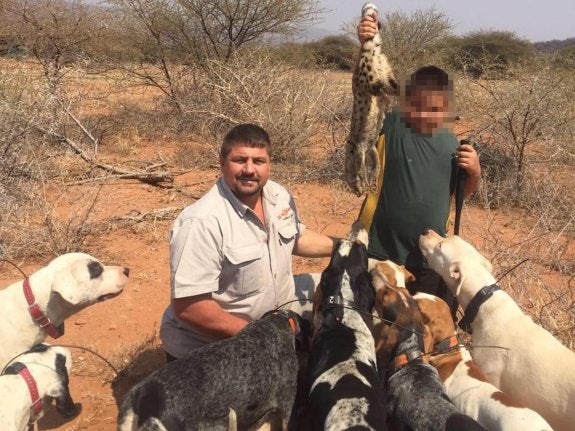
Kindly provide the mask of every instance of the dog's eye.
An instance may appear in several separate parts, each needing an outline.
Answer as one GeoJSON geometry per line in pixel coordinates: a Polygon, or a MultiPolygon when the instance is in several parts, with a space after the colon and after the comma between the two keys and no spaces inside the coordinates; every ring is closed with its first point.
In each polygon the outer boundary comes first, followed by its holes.
{"type": "Polygon", "coordinates": [[[88,264],[88,270],[90,275],[90,279],[98,278],[102,273],[103,271],[103,267],[99,262],[93,261],[88,264]]]}

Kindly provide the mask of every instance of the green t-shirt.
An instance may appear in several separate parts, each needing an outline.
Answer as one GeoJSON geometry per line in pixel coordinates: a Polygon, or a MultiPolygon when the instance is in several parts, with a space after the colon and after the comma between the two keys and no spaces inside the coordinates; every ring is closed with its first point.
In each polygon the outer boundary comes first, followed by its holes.
{"type": "Polygon", "coordinates": [[[383,128],[385,159],[382,185],[369,230],[369,243],[368,252],[371,257],[382,260],[390,259],[397,263],[415,267],[423,267],[424,263],[418,244],[419,235],[426,229],[431,228],[445,237],[447,221],[449,217],[451,186],[455,169],[454,156],[458,142],[452,131],[445,129],[438,130],[431,135],[423,135],[415,132],[408,128],[396,110],[386,115],[383,128]]]}

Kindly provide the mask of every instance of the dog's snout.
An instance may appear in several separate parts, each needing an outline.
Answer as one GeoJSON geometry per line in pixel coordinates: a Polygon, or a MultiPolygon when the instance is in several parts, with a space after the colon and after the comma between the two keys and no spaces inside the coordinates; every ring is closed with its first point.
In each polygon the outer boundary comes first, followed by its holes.
{"type": "Polygon", "coordinates": [[[125,267],[123,270],[123,274],[127,277],[129,277],[129,268],[125,267]]]}

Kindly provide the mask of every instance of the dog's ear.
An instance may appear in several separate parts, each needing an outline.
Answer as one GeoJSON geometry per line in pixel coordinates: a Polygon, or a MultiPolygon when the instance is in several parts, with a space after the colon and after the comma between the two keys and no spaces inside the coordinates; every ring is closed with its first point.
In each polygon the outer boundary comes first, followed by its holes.
{"type": "Polygon", "coordinates": [[[461,276],[460,269],[460,262],[452,262],[449,268],[449,276],[455,280],[460,280],[461,276]]]}
{"type": "Polygon", "coordinates": [[[405,279],[405,283],[407,286],[407,284],[416,280],[416,277],[409,271],[404,267],[406,266],[401,265],[400,267],[404,275],[405,279]]]}
{"type": "Polygon", "coordinates": [[[458,296],[463,283],[463,277],[461,271],[461,262],[456,261],[451,264],[449,269],[450,275],[453,279],[457,281],[457,284],[456,289],[454,293],[456,297],[458,296]]]}
{"type": "Polygon", "coordinates": [[[381,289],[385,287],[386,283],[386,281],[385,277],[377,268],[373,268],[370,272],[371,277],[372,285],[375,291],[381,290],[381,289]]]}

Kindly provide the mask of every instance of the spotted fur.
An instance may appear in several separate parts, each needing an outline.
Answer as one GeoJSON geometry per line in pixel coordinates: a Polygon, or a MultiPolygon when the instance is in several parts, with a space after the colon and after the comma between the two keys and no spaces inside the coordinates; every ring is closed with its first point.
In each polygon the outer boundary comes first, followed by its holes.
{"type": "MultiPolygon", "coordinates": [[[[208,430],[212,431],[255,430],[260,426],[269,425],[269,430],[286,430],[295,398],[298,367],[294,336],[287,317],[283,312],[269,315],[248,325],[234,337],[213,343],[193,351],[187,356],[167,364],[131,389],[124,399],[118,415],[118,431],[153,430],[208,430]]],[[[292,319],[297,319],[297,334],[304,325],[301,319],[295,312],[287,312],[292,319]]]]}
{"type": "MultiPolygon", "coordinates": [[[[379,160],[376,145],[382,125],[387,96],[397,94],[398,86],[392,69],[387,58],[382,50],[382,40],[379,32],[374,38],[363,43],[354,68],[352,81],[353,103],[351,126],[346,145],[345,176],[346,182],[358,196],[367,191],[374,192],[376,188],[376,184],[379,168],[379,160]]],[[[378,11],[376,6],[367,2],[362,9],[362,17],[369,16],[378,11]]]]}
{"type": "MultiPolygon", "coordinates": [[[[316,332],[312,344],[309,363],[311,384],[310,401],[313,418],[312,429],[317,430],[346,430],[350,429],[387,430],[385,421],[384,396],[377,373],[373,338],[361,310],[369,316],[374,302],[374,294],[367,269],[367,257],[366,246],[358,240],[341,240],[335,250],[328,266],[322,274],[322,278],[314,299],[314,324],[316,332]],[[345,307],[339,306],[331,307],[329,298],[339,298],[345,307]]],[[[367,236],[364,231],[355,236],[367,241],[367,236]]]]}

